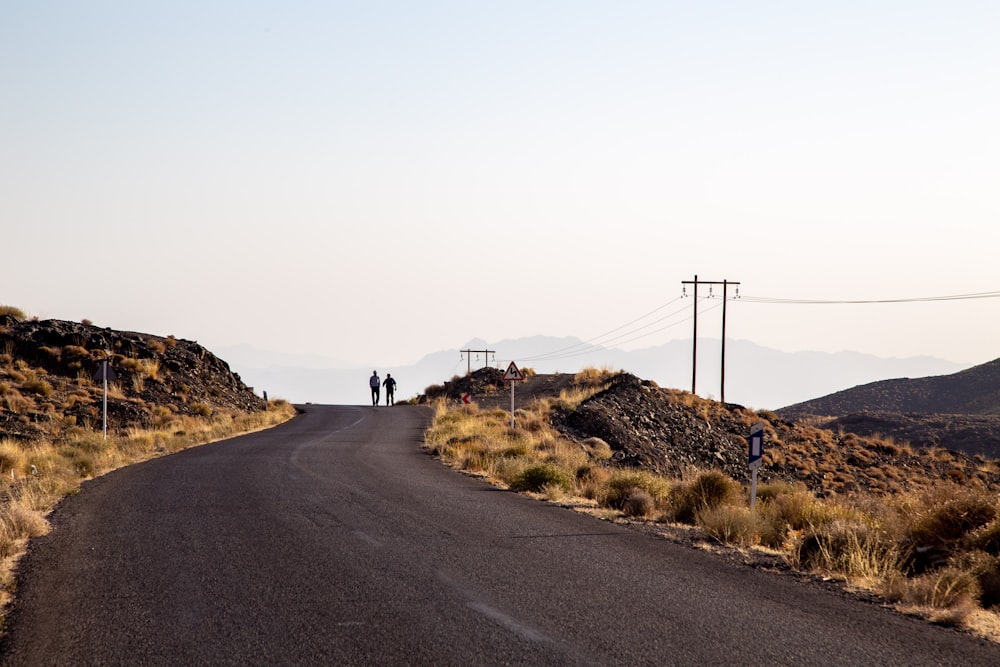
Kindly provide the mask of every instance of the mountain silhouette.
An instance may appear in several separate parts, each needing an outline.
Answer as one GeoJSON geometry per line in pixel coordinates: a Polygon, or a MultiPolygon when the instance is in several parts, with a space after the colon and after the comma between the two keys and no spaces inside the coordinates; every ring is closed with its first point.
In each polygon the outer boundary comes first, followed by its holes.
{"type": "Polygon", "coordinates": [[[1000,415],[1000,358],[953,374],[912,379],[905,378],[877,381],[785,407],[778,412],[788,416],[815,415],[843,415],[862,412],[984,415],[1000,415]]]}
{"type": "MultiPolygon", "coordinates": [[[[588,367],[623,370],[666,387],[692,390],[692,340],[676,340],[654,347],[629,351],[592,345],[574,337],[538,336],[489,342],[475,338],[458,347],[430,353],[413,364],[390,366],[374,361],[349,367],[333,360],[322,361],[274,355],[268,364],[268,353],[246,347],[217,349],[251,386],[296,403],[365,404],[371,400],[366,381],[374,368],[382,375],[388,371],[398,382],[396,397],[401,400],[421,394],[428,387],[485,366],[505,367],[511,361],[540,373],[574,373],[588,367]],[[491,354],[463,354],[461,350],[494,350],[491,354]]],[[[931,357],[885,358],[853,352],[783,352],[740,340],[726,341],[725,400],[758,409],[776,409],[863,384],[894,377],[912,377],[953,373],[966,366],[931,357]]],[[[718,339],[698,338],[696,393],[707,398],[721,399],[721,344],[718,339]]]]}

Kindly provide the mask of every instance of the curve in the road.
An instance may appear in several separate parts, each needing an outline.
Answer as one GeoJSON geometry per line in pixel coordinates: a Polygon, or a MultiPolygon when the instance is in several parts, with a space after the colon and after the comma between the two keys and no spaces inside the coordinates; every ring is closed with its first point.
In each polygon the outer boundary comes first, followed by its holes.
{"type": "Polygon", "coordinates": [[[408,664],[458,665],[527,664],[762,664],[863,665],[1000,664],[1000,647],[957,632],[932,626],[793,578],[723,563],[713,556],[492,487],[440,465],[419,447],[432,412],[422,407],[304,406],[305,413],[283,426],[122,469],[88,483],[54,512],[52,534],[34,541],[20,568],[16,603],[0,654],[5,665],[74,664],[408,664]]]}

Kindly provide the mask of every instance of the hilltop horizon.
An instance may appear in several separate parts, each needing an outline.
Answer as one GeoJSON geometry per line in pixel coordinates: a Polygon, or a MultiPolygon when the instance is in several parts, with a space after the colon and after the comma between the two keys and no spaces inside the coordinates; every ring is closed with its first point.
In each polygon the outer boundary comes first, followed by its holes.
{"type": "MultiPolygon", "coordinates": [[[[409,364],[354,363],[320,355],[270,352],[246,345],[220,347],[217,351],[253,385],[293,402],[364,404],[366,380],[373,368],[381,374],[390,371],[400,384],[396,394],[401,399],[417,395],[429,386],[484,366],[506,365],[511,361],[540,373],[574,373],[588,367],[625,370],[663,386],[691,390],[692,339],[673,340],[661,345],[632,350],[590,345],[575,337],[538,335],[492,342],[477,337],[460,346],[431,352],[409,364]],[[478,359],[475,350],[492,350],[489,360],[480,352],[478,359]],[[474,349],[471,361],[460,351],[474,349]]],[[[776,409],[869,382],[904,377],[920,377],[949,374],[974,366],[927,355],[895,358],[851,351],[831,352],[807,351],[785,352],[744,340],[727,340],[725,401],[759,408],[776,409]]],[[[721,344],[718,339],[699,337],[696,393],[707,398],[720,399],[721,344]]]]}

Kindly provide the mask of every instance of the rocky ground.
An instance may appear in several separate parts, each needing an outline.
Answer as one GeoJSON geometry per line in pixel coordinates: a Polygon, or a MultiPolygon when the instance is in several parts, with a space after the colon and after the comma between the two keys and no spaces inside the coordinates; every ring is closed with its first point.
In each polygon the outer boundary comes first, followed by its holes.
{"type": "Polygon", "coordinates": [[[819,420],[823,427],[836,431],[845,431],[866,436],[883,436],[924,448],[942,447],[992,459],[1000,459],[1000,417],[992,415],[896,413],[868,411],[819,420]]]}
{"type": "Polygon", "coordinates": [[[941,447],[990,458],[1000,458],[1000,359],[953,374],[913,379],[905,378],[887,380],[865,384],[777,410],[782,417],[797,421],[809,421],[837,431],[845,431],[867,436],[886,436],[923,448],[941,447]]]}
{"type": "Polygon", "coordinates": [[[0,317],[0,436],[33,439],[59,425],[101,426],[103,406],[103,383],[94,377],[102,359],[107,358],[115,378],[111,381],[108,402],[108,428],[149,427],[168,414],[203,414],[220,409],[248,412],[266,409],[266,403],[229,368],[228,364],[194,341],[117,330],[61,320],[23,320],[7,315],[0,317]]]}

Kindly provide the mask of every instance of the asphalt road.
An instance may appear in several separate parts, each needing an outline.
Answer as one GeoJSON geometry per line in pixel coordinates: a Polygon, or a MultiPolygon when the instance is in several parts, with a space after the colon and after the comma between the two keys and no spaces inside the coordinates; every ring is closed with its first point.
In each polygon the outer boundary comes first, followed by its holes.
{"type": "Polygon", "coordinates": [[[82,492],[65,500],[53,515],[54,532],[34,541],[21,567],[16,604],[0,655],[6,665],[249,665],[1000,665],[1000,647],[857,601],[792,577],[726,564],[714,556],[494,488],[444,467],[418,448],[431,413],[424,407],[307,406],[305,414],[275,429],[197,448],[124,469],[84,484],[82,492]]]}

